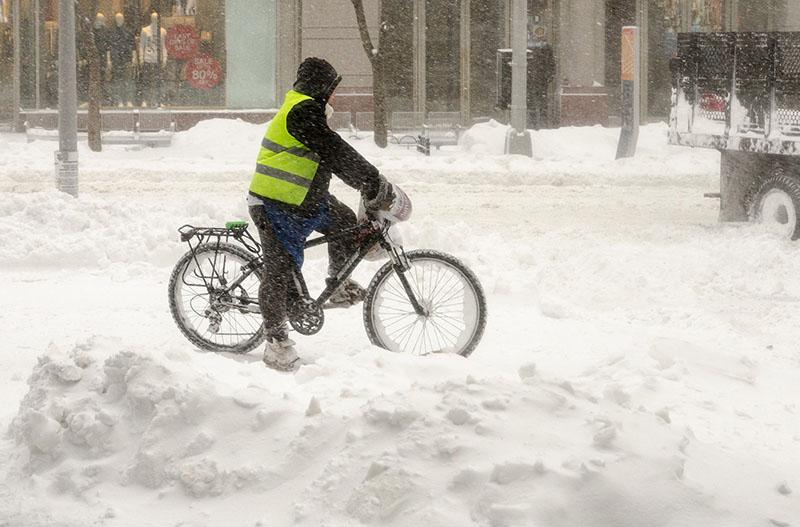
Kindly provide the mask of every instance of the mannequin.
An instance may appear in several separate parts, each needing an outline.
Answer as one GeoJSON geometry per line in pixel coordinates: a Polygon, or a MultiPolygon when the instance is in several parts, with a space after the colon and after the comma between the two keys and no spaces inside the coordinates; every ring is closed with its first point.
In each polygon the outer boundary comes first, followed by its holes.
{"type": "Polygon", "coordinates": [[[143,97],[142,105],[158,103],[158,89],[159,69],[163,69],[166,65],[167,60],[166,37],[167,32],[164,28],[160,28],[160,47],[161,63],[158,62],[159,49],[156,40],[156,32],[159,25],[159,15],[153,11],[150,25],[142,28],[140,36],[139,49],[139,63],[141,68],[143,97]]]}
{"type": "MultiPolygon", "coordinates": [[[[156,29],[159,24],[159,15],[154,12],[151,15],[151,24],[142,28],[139,46],[139,60],[140,64],[156,64],[158,60],[158,50],[156,47],[156,39],[155,37],[156,29]]],[[[161,37],[160,41],[161,49],[162,67],[166,66],[167,56],[167,52],[165,43],[167,31],[162,27],[160,30],[161,37]]]]}
{"type": "Polygon", "coordinates": [[[109,53],[110,35],[109,30],[106,25],[106,19],[103,13],[97,13],[93,27],[94,38],[100,61],[101,79],[105,80],[110,59],[108,55],[109,53]]]}
{"type": "Polygon", "coordinates": [[[197,7],[196,9],[197,0],[173,0],[175,1],[173,9],[175,15],[180,16],[196,16],[197,7]]]}
{"type": "Polygon", "coordinates": [[[115,26],[110,32],[109,40],[110,58],[112,74],[112,102],[121,107],[125,104],[132,105],[131,75],[131,65],[135,63],[135,42],[133,33],[126,27],[123,13],[115,13],[115,26]]]}

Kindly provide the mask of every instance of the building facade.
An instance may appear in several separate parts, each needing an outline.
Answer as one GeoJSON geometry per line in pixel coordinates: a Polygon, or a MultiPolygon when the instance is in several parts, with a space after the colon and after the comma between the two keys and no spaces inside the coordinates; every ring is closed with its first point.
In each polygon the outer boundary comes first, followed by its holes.
{"type": "MultiPolygon", "coordinates": [[[[96,45],[103,53],[103,106],[119,108],[164,107],[176,112],[225,113],[245,110],[255,113],[278,106],[285,91],[290,88],[299,62],[307,55],[325,56],[344,76],[335,104],[340,111],[369,112],[372,108],[372,67],[364,52],[351,0],[78,0],[79,104],[88,98],[87,25],[95,27],[96,45]]],[[[620,36],[623,25],[639,25],[642,33],[642,114],[655,119],[667,116],[670,95],[669,62],[676,49],[678,31],[800,31],[800,2],[789,0],[528,0],[529,46],[552,49],[554,64],[547,89],[548,125],[609,123],[619,114],[620,36]]],[[[366,18],[372,38],[384,53],[389,74],[388,93],[390,111],[441,112],[459,113],[463,123],[505,116],[496,103],[502,98],[497,51],[510,46],[511,0],[364,0],[366,18]],[[385,42],[377,42],[381,20],[385,25],[385,42]]],[[[17,106],[25,110],[57,108],[58,0],[0,0],[0,121],[11,119],[17,106]]]]}
{"type": "MultiPolygon", "coordinates": [[[[76,4],[77,24],[78,96],[80,105],[87,104],[89,80],[89,50],[92,45],[99,51],[102,83],[102,106],[108,108],[164,107],[176,110],[268,109],[276,106],[278,59],[277,4],[274,0],[79,0],[76,4]]],[[[58,43],[59,23],[58,0],[1,0],[0,8],[0,120],[9,118],[16,103],[25,111],[55,109],[58,105],[58,43]]]]}

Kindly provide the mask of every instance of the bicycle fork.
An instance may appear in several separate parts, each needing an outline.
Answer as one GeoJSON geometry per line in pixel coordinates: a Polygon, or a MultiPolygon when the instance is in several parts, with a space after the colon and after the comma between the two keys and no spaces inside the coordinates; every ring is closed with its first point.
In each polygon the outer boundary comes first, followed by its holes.
{"type": "Polygon", "coordinates": [[[410,263],[402,247],[397,246],[390,242],[387,248],[396,273],[401,284],[408,297],[411,304],[415,312],[418,316],[425,317],[429,316],[429,312],[425,307],[421,305],[405,273],[411,269],[410,263]]]}

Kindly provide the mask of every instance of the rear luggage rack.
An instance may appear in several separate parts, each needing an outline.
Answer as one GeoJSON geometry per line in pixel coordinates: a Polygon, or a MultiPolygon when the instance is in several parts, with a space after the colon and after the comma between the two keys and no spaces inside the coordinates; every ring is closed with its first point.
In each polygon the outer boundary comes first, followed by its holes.
{"type": "Polygon", "coordinates": [[[226,227],[222,228],[218,227],[196,227],[187,224],[179,228],[180,237],[182,242],[188,243],[193,250],[200,244],[212,242],[215,240],[217,244],[230,241],[231,239],[237,241],[249,251],[257,255],[261,254],[261,246],[249,232],[247,229],[249,225],[246,221],[236,221],[226,223],[226,227]]]}

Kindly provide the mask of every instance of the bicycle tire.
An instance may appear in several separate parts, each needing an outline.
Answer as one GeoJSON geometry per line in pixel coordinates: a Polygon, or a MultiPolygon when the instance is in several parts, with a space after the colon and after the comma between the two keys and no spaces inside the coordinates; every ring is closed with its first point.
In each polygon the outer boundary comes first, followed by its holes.
{"type": "MultiPolygon", "coordinates": [[[[218,353],[225,352],[239,354],[246,354],[254,349],[265,340],[263,324],[259,326],[253,337],[232,346],[225,346],[205,339],[191,328],[187,326],[180,309],[177,298],[177,287],[186,269],[196,256],[207,252],[228,253],[247,261],[253,260],[254,256],[244,249],[230,243],[206,243],[198,246],[194,253],[188,252],[178,261],[171,274],[168,289],[170,309],[173,319],[181,332],[192,344],[205,351],[218,353]]],[[[262,279],[256,273],[257,279],[262,279]]]]}
{"type": "MultiPolygon", "coordinates": [[[[453,268],[460,273],[475,294],[478,313],[474,331],[468,342],[455,353],[466,358],[473,352],[481,340],[487,323],[487,310],[485,296],[481,284],[473,272],[462,262],[457,258],[442,252],[430,250],[416,250],[405,253],[410,262],[425,260],[438,261],[453,268]]],[[[392,262],[388,262],[377,273],[368,286],[363,311],[363,319],[368,338],[376,346],[395,352],[402,352],[402,350],[393,349],[382,341],[376,328],[374,312],[377,292],[379,288],[395,270],[392,262]]]]}

